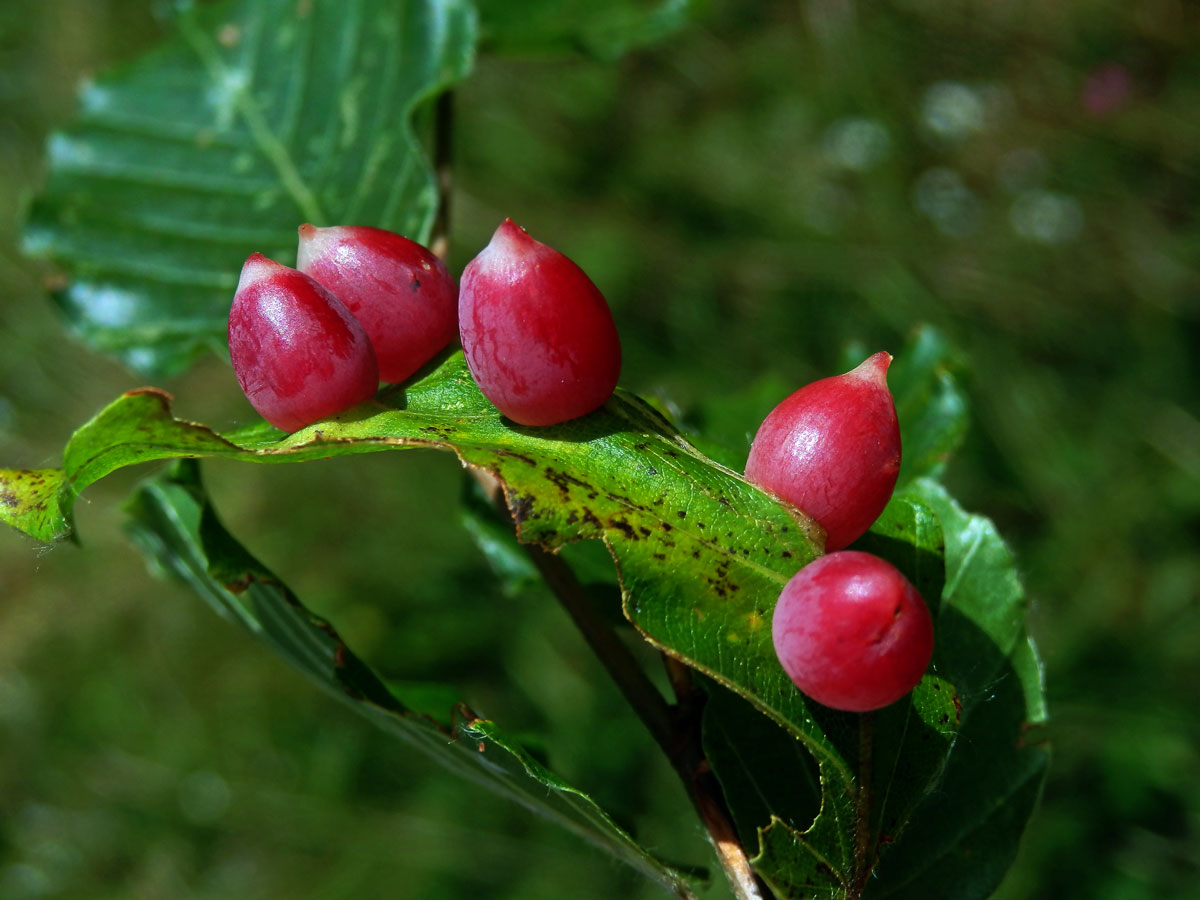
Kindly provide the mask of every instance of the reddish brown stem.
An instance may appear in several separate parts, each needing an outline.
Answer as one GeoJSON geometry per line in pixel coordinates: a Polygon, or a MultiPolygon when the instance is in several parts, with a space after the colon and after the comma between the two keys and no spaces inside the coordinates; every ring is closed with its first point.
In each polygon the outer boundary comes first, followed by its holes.
{"type": "Polygon", "coordinates": [[[855,837],[854,876],[848,892],[848,900],[857,900],[861,897],[874,866],[875,859],[871,842],[870,819],[872,797],[871,792],[871,781],[873,773],[873,753],[875,722],[874,713],[864,713],[859,718],[859,761],[858,782],[855,800],[855,837]]]}

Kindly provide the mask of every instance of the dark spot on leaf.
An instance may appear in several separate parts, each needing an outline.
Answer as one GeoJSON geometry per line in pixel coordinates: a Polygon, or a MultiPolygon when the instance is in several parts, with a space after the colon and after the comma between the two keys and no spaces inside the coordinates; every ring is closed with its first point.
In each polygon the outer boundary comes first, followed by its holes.
{"type": "Polygon", "coordinates": [[[697,522],[698,527],[702,529],[706,528],[707,527],[705,523],[701,522],[697,522]]]}
{"type": "Polygon", "coordinates": [[[569,495],[571,485],[579,486],[590,492],[588,497],[593,500],[597,495],[594,488],[589,484],[565,472],[546,467],[543,474],[556,486],[565,498],[569,495]]]}
{"type": "Polygon", "coordinates": [[[681,519],[685,519],[687,514],[685,510],[680,510],[678,511],[677,512],[677,516],[681,519]]]}
{"type": "Polygon", "coordinates": [[[647,467],[647,473],[653,476],[658,474],[657,470],[653,467],[647,467]]]}
{"type": "Polygon", "coordinates": [[[945,712],[940,718],[940,723],[944,724],[949,721],[949,715],[945,712]]]}
{"type": "Polygon", "coordinates": [[[669,532],[673,530],[673,526],[669,523],[665,522],[661,524],[664,532],[669,532]]]}
{"type": "Polygon", "coordinates": [[[493,451],[497,456],[506,457],[516,459],[532,467],[536,467],[537,464],[535,460],[523,454],[513,451],[505,449],[497,449],[493,451]]]}
{"type": "Polygon", "coordinates": [[[792,558],[792,552],[785,550],[781,552],[781,558],[792,558]]]}
{"type": "Polygon", "coordinates": [[[533,512],[534,504],[534,498],[530,495],[527,494],[515,496],[510,505],[511,513],[515,523],[520,524],[530,518],[533,512]]]}
{"type": "Polygon", "coordinates": [[[613,516],[609,521],[613,528],[617,529],[629,539],[635,541],[640,539],[633,527],[627,520],[613,516]]]}
{"type": "Polygon", "coordinates": [[[640,511],[645,511],[646,507],[637,503],[627,496],[611,492],[606,494],[606,498],[613,501],[640,511]]]}
{"type": "Polygon", "coordinates": [[[730,506],[730,502],[728,498],[724,496],[717,497],[719,503],[728,507],[730,506]]]}
{"type": "Polygon", "coordinates": [[[644,526],[639,526],[638,529],[644,537],[649,537],[652,533],[650,529],[644,526]]]}
{"type": "Polygon", "coordinates": [[[644,443],[639,443],[634,446],[634,450],[643,451],[648,449],[650,444],[642,442],[644,443]]]}
{"type": "Polygon", "coordinates": [[[578,515],[576,514],[575,510],[571,510],[566,520],[566,524],[575,524],[579,519],[578,515]]]}
{"type": "Polygon", "coordinates": [[[693,558],[698,559],[700,558],[700,554],[699,551],[698,551],[693,550],[691,554],[693,558]]]}
{"type": "Polygon", "coordinates": [[[656,559],[661,560],[665,560],[666,558],[664,554],[660,553],[654,553],[653,556],[656,559]]]}
{"type": "Polygon", "coordinates": [[[589,508],[584,507],[582,511],[583,513],[583,521],[587,524],[597,529],[602,529],[602,523],[589,508]]]}

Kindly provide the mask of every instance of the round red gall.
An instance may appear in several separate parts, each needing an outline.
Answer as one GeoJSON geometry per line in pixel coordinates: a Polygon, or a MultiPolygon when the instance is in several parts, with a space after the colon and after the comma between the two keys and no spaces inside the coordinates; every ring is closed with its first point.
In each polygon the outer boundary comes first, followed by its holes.
{"type": "Polygon", "coordinates": [[[825,706],[844,711],[864,712],[890,705],[912,691],[930,664],[934,642],[932,622],[927,606],[915,587],[891,564],[871,554],[857,551],[842,551],[823,556],[803,568],[785,585],[773,614],[772,631],[775,651],[786,673],[803,693],[825,706]]]}

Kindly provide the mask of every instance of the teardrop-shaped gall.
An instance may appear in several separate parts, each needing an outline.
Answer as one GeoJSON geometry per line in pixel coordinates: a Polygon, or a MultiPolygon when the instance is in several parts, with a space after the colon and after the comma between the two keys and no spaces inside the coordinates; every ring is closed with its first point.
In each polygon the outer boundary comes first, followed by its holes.
{"type": "Polygon", "coordinates": [[[822,556],[801,569],[784,588],[773,613],[772,634],[776,653],[785,671],[801,691],[822,704],[838,710],[863,712],[884,707],[900,699],[916,686],[931,661],[934,642],[932,619],[921,595],[902,573],[889,563],[863,551],[841,551],[822,556]]]}
{"type": "Polygon", "coordinates": [[[321,228],[306,224],[300,226],[297,268],[332,292],[363,326],[373,346],[382,380],[393,384],[404,381],[457,337],[458,285],[440,259],[423,246],[396,233],[368,226],[340,226],[321,228]]]}
{"type": "Polygon", "coordinates": [[[892,356],[880,351],[846,374],[813,382],[784,399],[764,420],[753,441],[745,473],[749,481],[791,503],[816,520],[826,533],[826,551],[841,550],[862,535],[881,513],[891,497],[899,473],[901,458],[900,432],[894,402],[885,379],[892,356]]]}
{"type": "Polygon", "coordinates": [[[255,410],[274,426],[289,432],[345,410],[373,396],[379,384],[378,367],[366,332],[334,295],[307,275],[255,253],[244,264],[229,316],[228,335],[231,360],[240,386],[255,410]]]}
{"type": "Polygon", "coordinates": [[[563,254],[535,240],[508,218],[497,229],[490,243],[464,268],[459,300],[459,333],[468,365],[482,393],[509,419],[526,426],[552,425],[590,413],[605,403],[616,387],[621,365],[620,340],[606,299],[583,271],[563,254]]]}

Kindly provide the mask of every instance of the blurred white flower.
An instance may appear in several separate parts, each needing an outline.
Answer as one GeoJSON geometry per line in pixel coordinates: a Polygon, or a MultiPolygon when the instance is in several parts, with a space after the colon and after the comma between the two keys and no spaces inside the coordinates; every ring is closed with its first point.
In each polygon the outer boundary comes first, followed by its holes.
{"type": "Polygon", "coordinates": [[[891,135],[885,126],[877,119],[862,117],[851,117],[838,120],[827,128],[822,137],[823,156],[830,165],[853,171],[868,171],[888,156],[891,148],[891,135]]]}
{"type": "Polygon", "coordinates": [[[1061,244],[1075,239],[1082,231],[1084,220],[1082,208],[1076,199],[1070,196],[1040,189],[1024,190],[1013,201],[1009,214],[1010,223],[1017,235],[1045,244],[1061,244]]]}
{"type": "Polygon", "coordinates": [[[980,92],[961,82],[941,81],[931,85],[926,91],[921,104],[920,121],[924,129],[937,138],[950,141],[959,141],[980,131],[986,126],[987,105],[980,92]]]}
{"type": "Polygon", "coordinates": [[[916,181],[913,188],[913,201],[917,210],[929,218],[943,234],[961,236],[972,233],[978,226],[981,213],[979,200],[966,184],[958,172],[946,167],[934,167],[923,172],[916,181]]]}

